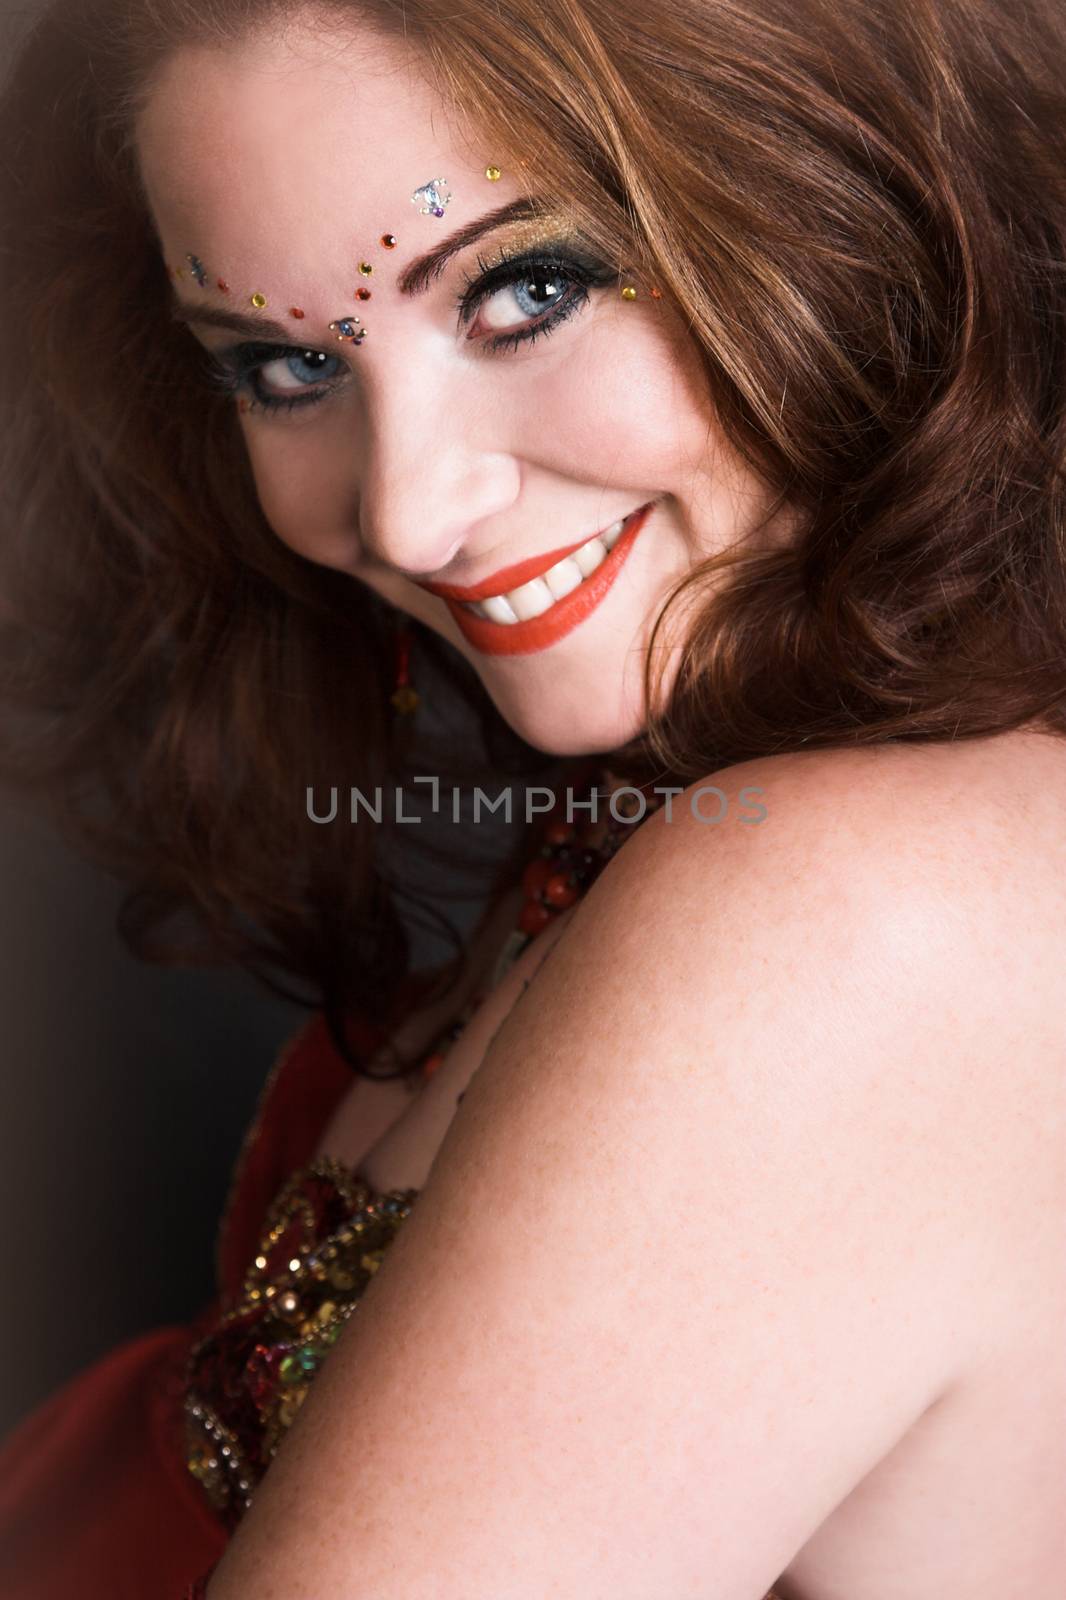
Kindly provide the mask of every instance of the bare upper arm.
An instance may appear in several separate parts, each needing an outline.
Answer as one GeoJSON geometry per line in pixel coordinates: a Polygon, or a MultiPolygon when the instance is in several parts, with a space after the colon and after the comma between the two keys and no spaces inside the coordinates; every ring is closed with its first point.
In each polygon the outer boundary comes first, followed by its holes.
{"type": "Polygon", "coordinates": [[[277,1593],[372,1593],[376,1600],[608,1600],[757,1600],[833,1509],[964,1370],[975,1335],[960,1314],[986,1247],[967,1205],[983,1159],[978,1114],[965,1091],[989,1048],[987,1020],[960,961],[983,958],[941,842],[878,807],[878,780],[859,797],[866,810],[835,823],[824,786],[846,766],[768,762],[768,823],[746,832],[649,822],[598,883],[493,1042],[440,1149],[422,1196],[302,1409],[210,1591],[212,1600],[253,1593],[269,1571],[277,1593]]]}

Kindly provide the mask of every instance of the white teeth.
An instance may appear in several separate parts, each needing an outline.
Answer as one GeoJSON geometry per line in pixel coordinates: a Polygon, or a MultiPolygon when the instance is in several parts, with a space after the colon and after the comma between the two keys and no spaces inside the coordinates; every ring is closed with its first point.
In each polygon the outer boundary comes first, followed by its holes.
{"type": "Polygon", "coordinates": [[[582,582],[586,574],[573,557],[566,557],[543,574],[543,578],[556,600],[562,599],[582,582]]]}
{"type": "Polygon", "coordinates": [[[555,603],[555,597],[542,577],[538,577],[508,592],[506,597],[519,620],[529,620],[541,614],[555,603]]]}
{"type": "Polygon", "coordinates": [[[508,624],[538,616],[575,589],[600,566],[621,535],[629,518],[618,521],[603,533],[594,537],[538,577],[501,595],[489,597],[479,602],[463,602],[467,609],[490,621],[508,624]]]}
{"type": "Polygon", "coordinates": [[[494,596],[476,604],[475,609],[489,620],[502,623],[511,623],[519,620],[515,612],[504,596],[494,596]]]}
{"type": "Polygon", "coordinates": [[[608,552],[601,538],[594,538],[568,558],[579,567],[584,577],[590,576],[606,558],[608,552]]]}

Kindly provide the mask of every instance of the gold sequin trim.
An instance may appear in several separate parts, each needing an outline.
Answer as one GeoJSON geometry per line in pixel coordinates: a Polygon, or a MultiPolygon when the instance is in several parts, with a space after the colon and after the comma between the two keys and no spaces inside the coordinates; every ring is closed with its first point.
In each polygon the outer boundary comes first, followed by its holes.
{"type": "Polygon", "coordinates": [[[326,1156],[291,1174],[270,1208],[238,1300],[195,1345],[187,1360],[185,1382],[186,1462],[213,1507],[231,1527],[250,1505],[255,1489],[300,1408],[312,1383],[417,1197],[415,1188],[378,1194],[340,1162],[326,1156]],[[315,1204],[341,1210],[344,1220],[330,1229],[321,1223],[315,1204]],[[284,1245],[281,1259],[270,1259],[284,1245]]]}

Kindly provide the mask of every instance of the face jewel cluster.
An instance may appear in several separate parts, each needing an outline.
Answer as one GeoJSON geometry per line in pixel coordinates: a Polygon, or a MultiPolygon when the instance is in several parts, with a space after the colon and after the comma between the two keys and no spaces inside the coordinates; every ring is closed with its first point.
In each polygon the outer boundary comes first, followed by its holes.
{"type": "MultiPolygon", "coordinates": [[[[452,195],[443,191],[448,181],[443,178],[436,178],[418,188],[410,198],[423,214],[443,217],[452,195]]],[[[329,326],[339,340],[346,340],[357,346],[362,344],[368,330],[358,317],[344,317],[330,322],[329,326]]],[[[174,276],[181,278],[187,269],[201,288],[207,287],[207,273],[200,258],[189,251],[185,257],[189,268],[167,268],[174,276]]],[[[258,310],[267,306],[267,297],[257,290],[249,296],[249,303],[258,310]]],[[[398,242],[395,235],[390,232],[380,236],[380,246],[387,250],[395,249],[398,242]]],[[[373,274],[373,264],[363,259],[358,266],[359,274],[366,279],[373,274]]],[[[496,182],[501,176],[501,168],[492,165],[485,168],[485,177],[496,182]]],[[[364,285],[355,290],[355,297],[364,302],[371,298],[372,291],[364,285]]],[[[302,308],[293,306],[289,313],[293,319],[302,320],[306,315],[302,308]]],[[[217,286],[224,293],[229,293],[229,283],[218,277],[217,286]]]]}
{"type": "MultiPolygon", "coordinates": [[[[440,219],[453,198],[448,189],[448,179],[437,176],[416,188],[409,198],[421,214],[440,219]]],[[[338,340],[349,342],[358,348],[364,341],[368,330],[359,317],[345,316],[328,323],[338,340]]],[[[188,271],[202,289],[208,286],[207,272],[200,257],[189,251],[185,257],[188,267],[168,268],[174,277],[181,278],[188,271]]],[[[398,238],[392,232],[381,234],[379,242],[383,249],[390,250],[397,248],[398,238]]],[[[502,169],[493,163],[484,168],[485,179],[495,183],[501,179],[502,169]]],[[[249,303],[258,310],[267,306],[267,298],[260,290],[249,295],[249,303]]],[[[356,298],[364,303],[372,297],[372,291],[362,284],[353,291],[356,298]]],[[[358,272],[364,279],[370,277],[374,270],[372,262],[361,260],[358,265],[358,272]]],[[[621,289],[622,300],[631,301],[637,299],[637,290],[630,284],[621,289]]],[[[302,308],[293,305],[288,314],[295,320],[303,320],[306,314],[302,308]]],[[[219,290],[224,293],[230,293],[230,284],[219,276],[215,281],[219,290]]],[[[651,295],[657,299],[662,296],[657,288],[651,288],[651,295]]]]}

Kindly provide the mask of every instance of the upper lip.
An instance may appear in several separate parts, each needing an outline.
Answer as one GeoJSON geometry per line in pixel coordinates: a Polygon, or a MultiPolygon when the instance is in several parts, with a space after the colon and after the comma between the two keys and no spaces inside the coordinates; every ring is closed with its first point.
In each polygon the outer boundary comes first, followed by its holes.
{"type": "MultiPolygon", "coordinates": [[[[438,597],[463,602],[475,602],[513,590],[541,575],[557,563],[613,526],[612,521],[596,533],[587,535],[571,544],[524,560],[499,570],[472,586],[461,586],[453,584],[419,581],[418,586],[438,597]]],[[[613,521],[623,520],[633,513],[627,513],[613,521]]]]}

